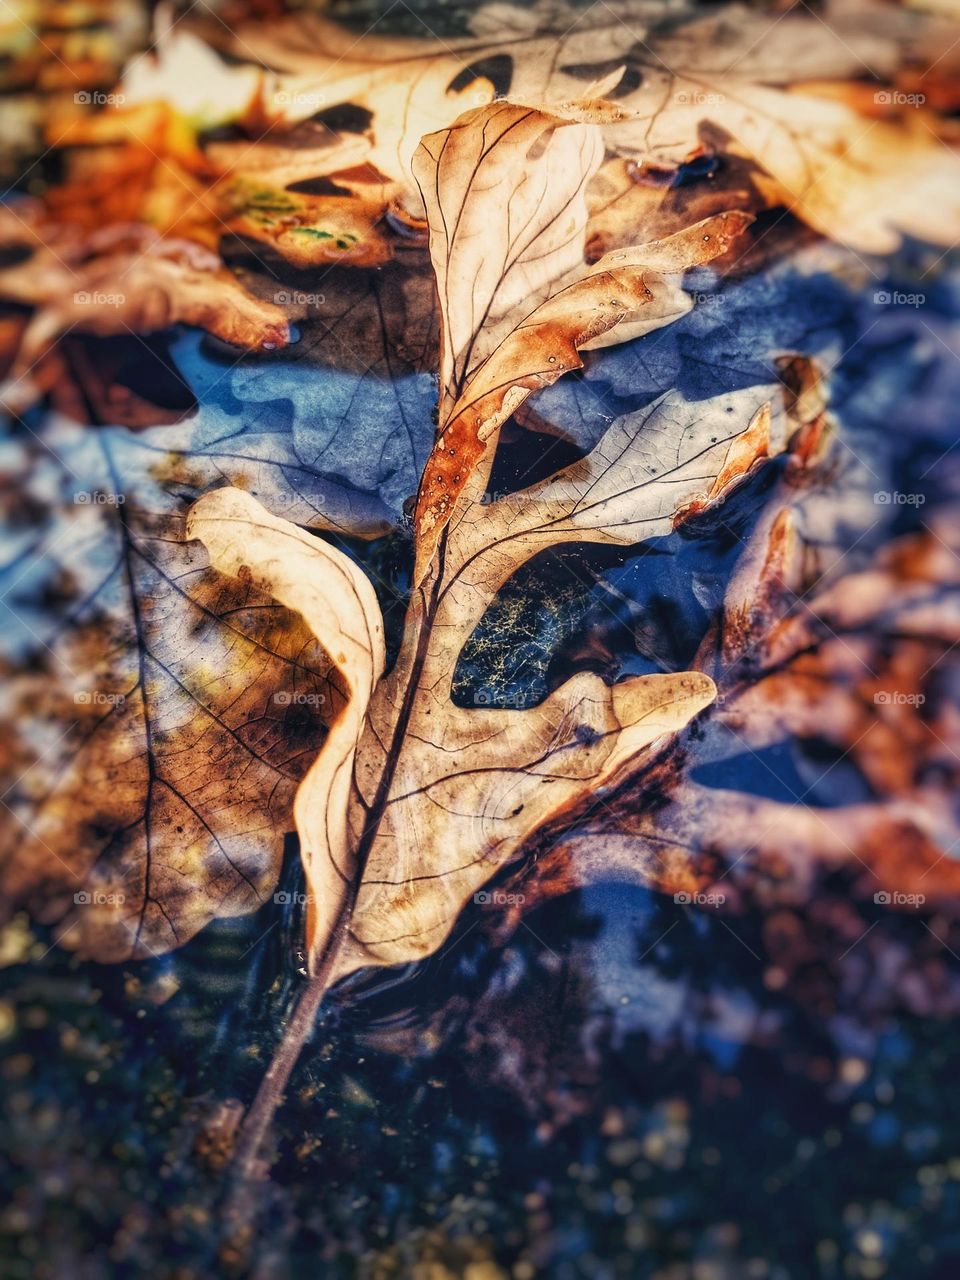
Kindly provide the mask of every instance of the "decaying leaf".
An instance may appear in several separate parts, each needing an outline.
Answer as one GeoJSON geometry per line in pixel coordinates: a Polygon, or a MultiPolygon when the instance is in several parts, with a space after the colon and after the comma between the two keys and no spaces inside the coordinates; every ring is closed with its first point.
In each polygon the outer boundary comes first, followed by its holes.
{"type": "Polygon", "coordinates": [[[33,456],[33,474],[24,489],[11,488],[7,504],[31,503],[34,531],[5,573],[6,670],[33,650],[32,673],[5,682],[5,854],[2,876],[5,910],[27,901],[44,920],[61,920],[58,935],[66,946],[107,961],[162,951],[185,941],[214,916],[254,910],[272,887],[294,790],[323,738],[324,711],[336,704],[327,659],[303,623],[245,582],[226,583],[183,547],[178,503],[149,485],[121,490],[119,474],[132,458],[116,435],[56,442],[74,472],[98,483],[76,494],[74,478],[33,456]]]}
{"type": "Polygon", "coordinates": [[[188,242],[157,238],[151,233],[119,238],[107,233],[108,251],[97,254],[98,239],[41,250],[22,264],[0,271],[0,292],[8,298],[39,306],[25,329],[2,396],[8,409],[17,412],[34,398],[29,374],[68,329],[101,335],[162,330],[177,323],[194,324],[239,347],[272,349],[286,345],[291,334],[283,308],[248,294],[214,254],[188,242]]]}
{"type": "MultiPolygon", "coordinates": [[[[320,757],[316,792],[306,784],[296,805],[303,859],[315,905],[308,938],[311,970],[325,985],[361,966],[400,963],[431,953],[445,939],[463,906],[542,823],[613,781],[652,744],[685,725],[714,695],[710,678],[689,673],[628,679],[611,687],[587,672],[571,678],[538,707],[526,710],[455,708],[449,694],[459,653],[500,588],[522,564],[543,549],[569,542],[634,543],[667,531],[690,510],[714,501],[769,448],[769,410],[753,392],[694,406],[667,395],[642,412],[617,420],[588,456],[518,494],[484,504],[480,474],[443,538],[443,554],[414,587],[398,661],[373,690],[352,760],[346,844],[340,847],[340,811],[330,812],[322,796],[331,773],[320,757]]],[[[516,294],[538,283],[535,269],[556,270],[538,241],[540,221],[520,215],[527,183],[542,191],[541,162],[553,170],[553,136],[576,155],[595,155],[589,129],[515,107],[494,107],[466,115],[460,125],[469,171],[479,190],[491,191],[485,168],[468,160],[484,138],[502,174],[497,201],[506,242],[487,241],[494,263],[471,270],[470,279],[489,277],[478,303],[490,324],[457,329],[442,359],[443,386],[449,385],[465,347],[489,352],[516,294]],[[496,150],[505,120],[513,121],[520,145],[496,150]],[[521,193],[510,217],[513,192],[521,193]]],[[[301,555],[302,535],[227,489],[206,496],[194,510],[190,529],[206,542],[215,566],[229,572],[242,562],[260,586],[291,602],[291,580],[312,599],[324,590],[329,570],[301,555]],[[297,547],[297,572],[276,557],[284,537],[297,547]]],[[[583,248],[582,183],[565,156],[566,183],[557,197],[566,217],[548,219],[548,238],[575,262],[583,248]]],[[[465,261],[460,242],[476,240],[471,186],[458,166],[435,177],[440,210],[450,184],[470,213],[452,224],[442,263],[465,261]]],[[[688,259],[683,239],[652,248],[654,267],[671,269],[688,259]]],[[[522,360],[502,362],[505,398],[512,397],[510,378],[527,376],[522,360]]],[[[375,626],[366,610],[350,629],[355,642],[375,626]]],[[[331,651],[354,684],[358,659],[331,651]]],[[[492,422],[485,441],[488,460],[495,452],[500,418],[492,422]]],[[[447,288],[443,271],[438,278],[443,307],[447,288]]],[[[589,307],[584,305],[578,323],[587,328],[589,307]]],[[[602,311],[594,332],[607,324],[602,311]]]]}
{"type": "MultiPolygon", "coordinates": [[[[495,90],[518,101],[550,105],[570,101],[599,84],[622,110],[604,127],[607,150],[640,163],[679,166],[705,142],[719,155],[749,156],[766,178],[765,196],[774,204],[783,203],[819,231],[861,251],[889,252],[906,233],[949,245],[958,236],[957,160],[930,132],[897,118],[883,121],[807,89],[807,83],[858,79],[866,69],[879,79],[893,80],[903,60],[933,64],[951,42],[946,24],[928,16],[922,24],[878,7],[874,22],[838,7],[829,24],[805,10],[770,15],[743,8],[679,23],[672,19],[641,26],[632,5],[605,5],[601,14],[549,0],[526,12],[521,26],[508,6],[488,3],[470,18],[474,36],[445,40],[441,49],[429,42],[347,34],[316,14],[298,15],[268,28],[242,27],[233,35],[210,31],[238,56],[249,57],[251,49],[277,73],[275,93],[284,119],[305,119],[321,104],[328,110],[348,103],[370,113],[366,155],[385,175],[410,187],[410,164],[422,134],[448,126],[462,112],[468,91],[488,103],[495,90]],[[406,68],[403,86],[398,90],[397,67],[406,68]]],[[[327,173],[340,165],[335,149],[330,150],[327,173]]]]}
{"type": "Polygon", "coordinates": [[[270,246],[294,267],[305,269],[328,263],[346,262],[355,267],[379,266],[392,258],[392,248],[381,227],[385,207],[382,198],[358,193],[355,187],[350,198],[312,197],[244,178],[229,178],[214,194],[229,229],[237,234],[270,246]]]}
{"type": "Polygon", "coordinates": [[[440,406],[438,440],[425,470],[418,497],[416,583],[424,579],[461,494],[467,489],[498,428],[531,393],[581,365],[578,352],[625,321],[625,336],[639,336],[679,317],[692,302],[665,278],[724,254],[750,220],[740,212],[720,214],[661,242],[613,253],[583,270],[587,185],[603,154],[598,125],[510,104],[500,104],[466,113],[453,128],[425,138],[413,164],[428,214],[441,313],[440,406]],[[545,285],[568,281],[567,285],[536,305],[545,285]]]}
{"type": "MultiPolygon", "coordinates": [[[[393,271],[366,282],[351,273],[303,325],[304,338],[292,352],[277,352],[266,379],[257,367],[198,358],[199,335],[183,335],[171,351],[201,403],[179,423],[133,431],[47,420],[43,446],[28,432],[3,443],[4,515],[14,545],[0,575],[3,602],[4,852],[0,883],[5,912],[25,905],[53,924],[64,946],[105,961],[160,952],[186,941],[213,916],[255,909],[274,889],[297,784],[313,760],[344,691],[304,622],[245,583],[234,584],[206,570],[182,547],[185,511],[198,495],[219,484],[236,485],[302,525],[376,537],[395,525],[429,449],[434,391],[428,335],[431,299],[410,277],[393,271]],[[75,893],[87,893],[91,901],[73,905],[75,893]]],[[[134,362],[144,362],[141,342],[132,338],[134,362]]]]}

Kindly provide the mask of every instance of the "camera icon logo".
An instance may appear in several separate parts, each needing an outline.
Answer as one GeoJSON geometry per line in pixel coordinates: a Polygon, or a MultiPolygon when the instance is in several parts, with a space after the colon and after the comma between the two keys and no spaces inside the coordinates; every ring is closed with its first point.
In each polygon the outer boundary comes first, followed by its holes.
{"type": "Polygon", "coordinates": [[[886,891],[879,891],[874,894],[874,902],[878,905],[890,905],[892,901],[892,895],[886,891]]]}
{"type": "Polygon", "coordinates": [[[488,905],[491,901],[491,895],[488,891],[482,890],[474,894],[474,902],[479,905],[488,905]]]}
{"type": "Polygon", "coordinates": [[[681,891],[674,894],[673,897],[674,902],[679,905],[691,905],[693,902],[693,898],[691,894],[685,891],[681,891]]]}
{"type": "Polygon", "coordinates": [[[874,503],[878,505],[887,505],[891,504],[892,497],[890,492],[886,491],[879,491],[874,494],[874,503]]]}
{"type": "Polygon", "coordinates": [[[77,891],[73,896],[73,900],[76,905],[89,905],[93,902],[92,894],[88,891],[77,891]]]}
{"type": "Polygon", "coordinates": [[[278,905],[290,905],[293,901],[293,895],[288,892],[281,891],[274,894],[273,897],[274,903],[278,905]]]}

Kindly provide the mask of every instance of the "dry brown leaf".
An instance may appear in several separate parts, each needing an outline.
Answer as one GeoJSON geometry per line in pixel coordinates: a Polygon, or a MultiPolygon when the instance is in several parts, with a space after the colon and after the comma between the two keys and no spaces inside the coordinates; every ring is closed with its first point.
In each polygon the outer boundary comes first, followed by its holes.
{"type": "Polygon", "coordinates": [[[457,503],[484,457],[490,457],[498,429],[531,393],[581,365],[578,353],[624,322],[622,336],[637,337],[679,317],[692,303],[665,278],[724,254],[751,219],[740,212],[724,213],[659,242],[609,254],[589,268],[583,268],[587,186],[603,154],[598,125],[504,102],[466,113],[454,127],[423,139],[413,165],[428,212],[431,254],[437,276],[441,315],[439,436],[421,482],[416,515],[416,583],[423,583],[457,503]],[[570,281],[537,306],[545,286],[570,281]]]}
{"type": "MultiPolygon", "coordinates": [[[[589,454],[527,490],[485,503],[479,473],[445,533],[442,556],[412,592],[396,663],[379,681],[381,627],[376,606],[342,558],[333,567],[355,583],[348,591],[333,589],[330,560],[290,523],[272,516],[247,496],[225,488],[206,496],[195,506],[189,529],[204,541],[215,568],[248,576],[258,587],[305,611],[353,694],[297,798],[296,815],[309,891],[307,947],[310,977],[238,1139],[235,1161],[241,1190],[228,1208],[228,1218],[239,1221],[247,1211],[245,1177],[258,1168],[264,1132],[329,985],[363,968],[408,963],[432,954],[448,936],[466,903],[519,852],[535,832],[618,781],[712,701],[715,687],[706,674],[689,672],[628,678],[611,686],[591,672],[576,673],[533,709],[457,707],[450,697],[458,656],[501,587],[540,550],[574,542],[629,545],[669,531],[689,512],[718,501],[768,448],[770,410],[752,389],[694,405],[671,393],[640,412],[617,419],[589,454]]],[[[537,170],[558,131],[578,155],[593,154],[585,127],[496,106],[463,119],[469,179],[457,170],[437,174],[437,198],[442,209],[448,181],[468,205],[471,181],[493,196],[509,230],[479,305],[497,322],[514,301],[518,278],[537,281],[537,224],[509,219],[510,193],[541,184],[537,170]],[[491,187],[481,166],[471,162],[476,142],[508,110],[522,142],[501,154],[502,182],[491,187]],[[522,264],[513,278],[502,263],[522,264]]],[[[582,217],[559,223],[547,260],[581,243],[582,217]]],[[[685,247],[667,240],[654,253],[655,265],[669,269],[686,260],[685,247]]],[[[458,261],[460,237],[475,238],[473,219],[461,218],[451,230],[449,260],[458,261]]],[[[453,340],[444,367],[453,371],[464,348],[453,340]]],[[[567,207],[583,190],[576,178],[562,192],[567,207]]],[[[476,335],[469,325],[453,329],[469,347],[476,335]]],[[[494,428],[487,442],[491,458],[498,438],[494,428]]]]}
{"type": "MultiPolygon", "coordinates": [[[[35,531],[24,564],[34,573],[48,556],[53,562],[46,610],[29,609],[14,591],[12,623],[26,613],[37,652],[26,673],[5,671],[3,702],[4,856],[0,872],[4,913],[26,905],[42,920],[57,924],[56,935],[64,947],[106,962],[160,953],[187,941],[213,918],[255,911],[274,887],[295,791],[324,738],[324,719],[341,697],[326,655],[298,616],[277,605],[249,582],[225,579],[207,569],[200,554],[183,544],[183,517],[161,494],[101,502],[96,494],[55,506],[41,519],[42,498],[57,488],[39,457],[28,475],[3,488],[8,527],[23,528],[22,503],[35,531]]],[[[103,451],[101,495],[118,496],[116,440],[79,427],[76,450],[103,451]]],[[[52,446],[79,465],[60,438],[52,446]]]]}
{"type": "MultiPolygon", "coordinates": [[[[673,21],[638,29],[636,12],[630,5],[605,5],[600,15],[552,1],[536,5],[519,19],[509,6],[488,3],[471,17],[475,37],[432,42],[348,34],[317,15],[299,15],[269,28],[242,27],[233,38],[212,31],[242,58],[252,49],[278,74],[272,92],[285,119],[293,120],[349,103],[370,112],[366,155],[387,176],[410,186],[410,164],[421,135],[452,124],[471,93],[486,103],[496,90],[519,101],[550,105],[575,99],[600,86],[623,110],[604,127],[607,150],[637,162],[679,165],[707,139],[721,153],[749,156],[766,175],[765,195],[774,203],[782,202],[819,231],[862,251],[889,252],[905,233],[950,245],[960,232],[958,160],[935,136],[904,121],[881,122],[805,90],[804,82],[860,79],[866,67],[879,80],[893,81],[908,53],[915,64],[934,63],[950,43],[944,23],[909,21],[877,6],[869,23],[839,6],[826,22],[807,11],[768,15],[743,7],[678,25],[673,21]]],[[[344,134],[344,145],[355,149],[357,134],[344,134]]],[[[333,149],[325,173],[340,164],[333,149]]]]}
{"type": "Polygon", "coordinates": [[[113,234],[103,253],[97,254],[98,238],[84,238],[71,247],[61,241],[56,248],[41,249],[23,263],[0,271],[0,296],[37,307],[24,332],[16,358],[3,389],[3,400],[9,411],[20,412],[37,396],[30,373],[67,330],[103,335],[131,332],[148,333],[179,323],[195,325],[236,346],[252,349],[273,349],[287,345],[291,334],[283,308],[252,296],[223,265],[219,257],[190,242],[160,239],[142,228],[130,228],[126,246],[113,234]]]}

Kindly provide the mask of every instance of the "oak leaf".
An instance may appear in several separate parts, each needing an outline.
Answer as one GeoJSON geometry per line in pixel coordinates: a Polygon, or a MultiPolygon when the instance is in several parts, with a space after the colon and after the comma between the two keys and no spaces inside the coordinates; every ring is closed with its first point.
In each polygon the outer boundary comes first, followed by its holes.
{"type": "MultiPolygon", "coordinates": [[[[956,159],[931,132],[896,117],[880,120],[845,103],[826,100],[811,82],[844,82],[861,77],[865,66],[880,81],[894,82],[903,63],[934,65],[950,42],[945,24],[928,15],[921,21],[877,7],[868,25],[859,14],[839,9],[825,21],[805,11],[771,15],[735,6],[716,17],[643,22],[631,4],[604,5],[602,14],[551,1],[533,6],[520,20],[509,6],[488,3],[471,16],[472,35],[434,42],[347,33],[315,14],[297,15],[270,28],[244,27],[224,39],[234,56],[248,57],[251,49],[277,73],[277,85],[291,97],[283,118],[305,118],[313,110],[311,94],[321,94],[326,110],[349,104],[370,113],[366,154],[386,176],[405,184],[412,209],[418,202],[410,180],[410,164],[421,135],[449,125],[463,110],[468,92],[487,102],[498,92],[519,101],[555,104],[579,98],[600,84],[621,110],[603,129],[608,151],[643,164],[679,166],[706,141],[720,156],[749,156],[765,179],[764,193],[771,203],[784,205],[819,231],[861,251],[890,252],[905,233],[948,245],[956,240],[959,221],[956,159]]],[[[340,164],[333,149],[325,173],[340,164]]],[[[356,146],[354,134],[344,136],[344,145],[356,146]]]]}
{"type": "MultiPolygon", "coordinates": [[[[331,656],[356,692],[340,728],[352,725],[354,756],[342,750],[335,763],[351,772],[344,833],[342,801],[332,808],[324,792],[335,773],[321,756],[296,805],[301,849],[314,909],[307,924],[310,970],[327,984],[364,965],[398,964],[428,954],[443,942],[463,906],[543,822],[616,779],[652,743],[681,727],[713,698],[712,681],[689,673],[629,679],[610,687],[589,672],[574,676],[535,709],[457,709],[449,698],[458,656],[490,603],[515,571],[540,550],[570,542],[630,544],[670,530],[689,510],[715,502],[769,450],[769,410],[753,394],[693,408],[666,396],[641,413],[619,418],[586,457],[536,485],[493,502],[482,501],[486,473],[477,473],[444,537],[443,552],[414,587],[397,662],[371,689],[370,672],[380,668],[377,650],[363,657],[362,638],[380,633],[374,608],[313,625],[321,639],[346,629],[358,651],[332,642],[331,656]]],[[[440,208],[449,186],[472,212],[451,225],[448,262],[462,261],[460,239],[471,245],[477,236],[472,184],[492,198],[505,242],[488,237],[493,269],[477,268],[479,323],[458,328],[441,361],[442,398],[466,347],[500,354],[500,325],[519,295],[554,278],[558,261],[578,261],[583,233],[582,177],[570,157],[597,158],[594,128],[510,105],[467,114],[461,122],[468,178],[458,165],[435,175],[440,208]],[[525,212],[528,186],[543,195],[546,173],[567,175],[560,192],[549,192],[544,241],[540,217],[510,216],[513,192],[521,193],[513,213],[525,212]],[[508,121],[520,143],[497,152],[498,186],[473,159],[478,141],[494,151],[508,121]]],[[[247,576],[289,606],[313,611],[319,598],[333,614],[355,604],[332,580],[330,561],[292,526],[270,515],[248,497],[225,488],[203,497],[193,509],[188,530],[206,544],[215,567],[247,576]],[[281,556],[285,544],[295,556],[295,567],[281,556]]],[[[653,247],[653,265],[670,269],[688,260],[684,238],[653,247]]],[[[460,278],[439,274],[441,306],[459,307],[460,278]]],[[[522,359],[502,359],[505,398],[516,399],[510,379],[527,376],[522,359]]],[[[606,328],[604,312],[591,327],[588,301],[580,311],[581,332],[606,328]]],[[[485,440],[488,462],[497,446],[497,421],[485,440]]],[[[697,244],[707,232],[700,227],[689,238],[697,244]]]]}
{"type": "Polygon", "coordinates": [[[243,573],[284,603],[314,611],[321,600],[329,614],[316,624],[324,640],[348,632],[349,643],[332,643],[331,656],[355,692],[331,734],[341,732],[330,758],[324,749],[297,795],[296,813],[308,893],[306,945],[311,982],[306,985],[239,1135],[235,1155],[236,1192],[228,1201],[227,1220],[239,1224],[249,1215],[249,1177],[262,1169],[262,1147],[274,1111],[329,985],[363,968],[411,963],[439,949],[470,898],[486,902],[485,884],[513,860],[538,830],[613,786],[712,702],[716,687],[707,675],[691,671],[628,678],[611,686],[589,671],[572,676],[536,707],[455,707],[450,697],[457,657],[499,589],[522,564],[543,549],[572,542],[628,544],[668,532],[686,511],[721,497],[716,485],[734,458],[737,479],[748,466],[741,441],[763,435],[769,406],[745,421],[741,395],[683,412],[667,396],[644,413],[620,419],[587,457],[528,490],[487,503],[465,503],[435,576],[413,592],[397,662],[367,698],[370,676],[379,667],[378,614],[338,588],[328,562],[295,527],[270,515],[247,496],[225,488],[203,497],[193,509],[189,529],[206,543],[214,566],[243,573]]]}

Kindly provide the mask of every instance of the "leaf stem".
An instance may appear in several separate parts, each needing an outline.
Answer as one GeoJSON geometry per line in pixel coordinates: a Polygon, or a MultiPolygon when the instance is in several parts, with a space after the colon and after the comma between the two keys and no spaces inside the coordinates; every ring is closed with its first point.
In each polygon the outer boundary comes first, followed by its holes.
{"type": "Polygon", "coordinates": [[[312,979],[304,987],[299,995],[282,1037],[242,1124],[235,1149],[233,1162],[234,1176],[242,1180],[256,1176],[262,1171],[258,1168],[260,1149],[273,1116],[280,1102],[301,1052],[312,1032],[317,1014],[326,992],[326,985],[321,979],[312,979]]]}
{"type": "Polygon", "coordinates": [[[357,870],[315,975],[299,994],[283,1034],[255,1096],[241,1124],[231,1162],[230,1181],[224,1203],[224,1221],[229,1233],[250,1232],[254,1214],[253,1191],[266,1170],[262,1152],[273,1118],[283,1100],[284,1093],[301,1054],[312,1033],[316,1017],[331,984],[347,933],[370,846],[375,838],[395,769],[398,747],[403,741],[419,682],[443,573],[446,538],[445,529],[438,548],[439,566],[429,599],[424,601],[424,616],[419,631],[413,662],[384,771],[371,806],[370,816],[357,847],[357,870]]]}
{"type": "Polygon", "coordinates": [[[266,1172],[268,1165],[263,1156],[262,1151],[275,1114],[283,1100],[285,1091],[304,1047],[311,1037],[319,1010],[328,991],[334,962],[339,948],[331,947],[321,969],[300,991],[279,1043],[240,1127],[231,1163],[230,1178],[224,1203],[224,1221],[229,1231],[251,1228],[253,1217],[253,1196],[256,1185],[266,1172]]]}

